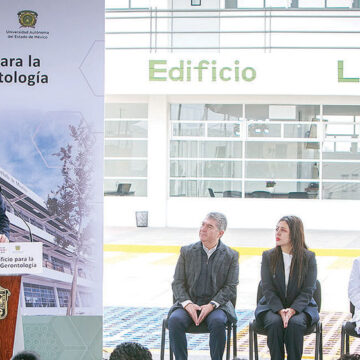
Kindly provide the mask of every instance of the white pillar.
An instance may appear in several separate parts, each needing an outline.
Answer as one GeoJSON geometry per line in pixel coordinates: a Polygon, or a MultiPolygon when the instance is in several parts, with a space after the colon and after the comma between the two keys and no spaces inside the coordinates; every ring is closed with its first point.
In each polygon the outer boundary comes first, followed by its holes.
{"type": "Polygon", "coordinates": [[[155,96],[149,96],[148,119],[148,196],[149,226],[154,227],[162,227],[167,226],[167,206],[168,182],[168,121],[168,111],[167,96],[155,96]]]}

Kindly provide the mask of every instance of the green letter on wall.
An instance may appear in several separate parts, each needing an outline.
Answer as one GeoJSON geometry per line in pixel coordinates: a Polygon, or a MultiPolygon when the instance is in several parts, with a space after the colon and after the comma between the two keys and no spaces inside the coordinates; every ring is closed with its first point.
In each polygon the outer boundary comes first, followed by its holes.
{"type": "Polygon", "coordinates": [[[162,64],[166,65],[168,61],[164,60],[149,60],[149,81],[165,81],[168,79],[165,77],[157,77],[156,78],[155,73],[166,73],[166,68],[155,68],[156,65],[160,65],[162,64]]]}
{"type": "Polygon", "coordinates": [[[344,78],[343,72],[344,68],[343,62],[344,61],[340,60],[338,62],[338,82],[359,82],[359,78],[344,78]]]}

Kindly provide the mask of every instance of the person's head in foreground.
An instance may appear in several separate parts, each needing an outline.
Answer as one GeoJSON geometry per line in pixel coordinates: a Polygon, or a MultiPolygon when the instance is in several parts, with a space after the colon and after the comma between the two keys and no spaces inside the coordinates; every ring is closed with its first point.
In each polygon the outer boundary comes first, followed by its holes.
{"type": "Polygon", "coordinates": [[[38,356],[35,352],[26,351],[22,351],[18,353],[10,360],[40,360],[39,354],[38,356]]]}
{"type": "Polygon", "coordinates": [[[360,354],[345,354],[338,359],[340,360],[360,360],[360,354]]]}
{"type": "Polygon", "coordinates": [[[109,360],[152,360],[152,356],[149,350],[145,347],[138,343],[132,342],[125,342],[121,344],[116,346],[116,347],[111,354],[109,360]]]}

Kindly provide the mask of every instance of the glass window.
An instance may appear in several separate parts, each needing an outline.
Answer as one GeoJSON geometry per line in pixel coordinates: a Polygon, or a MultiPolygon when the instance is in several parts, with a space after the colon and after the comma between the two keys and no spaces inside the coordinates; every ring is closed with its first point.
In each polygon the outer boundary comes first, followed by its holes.
{"type": "Polygon", "coordinates": [[[263,178],[267,180],[276,179],[318,179],[319,175],[319,171],[318,164],[314,162],[296,162],[284,161],[280,162],[276,161],[259,161],[255,162],[251,161],[247,161],[246,164],[245,176],[248,178],[263,178]]]}
{"type": "Polygon", "coordinates": [[[205,136],[205,126],[204,124],[196,123],[173,123],[173,136],[205,136]]]}
{"type": "Polygon", "coordinates": [[[57,288],[57,290],[59,302],[60,307],[67,307],[69,303],[70,295],[70,290],[61,288],[57,288]]]}
{"type": "Polygon", "coordinates": [[[219,161],[197,160],[170,160],[170,177],[204,177],[237,178],[242,176],[242,161],[219,161]]]}
{"type": "Polygon", "coordinates": [[[243,104],[171,104],[170,109],[170,120],[195,120],[199,121],[203,120],[226,121],[236,121],[240,120],[243,116],[243,104]]]}
{"type": "Polygon", "coordinates": [[[281,121],[292,122],[296,121],[301,122],[311,122],[315,118],[320,118],[320,105],[276,105],[254,104],[245,104],[245,115],[246,119],[256,121],[281,121]]]}
{"type": "Polygon", "coordinates": [[[328,162],[323,162],[323,179],[330,179],[349,180],[354,179],[358,180],[360,173],[360,162],[353,163],[351,162],[336,162],[332,163],[328,162]]]}
{"type": "Polygon", "coordinates": [[[319,182],[284,181],[277,181],[272,180],[268,181],[245,181],[245,189],[246,197],[253,198],[287,198],[300,199],[315,199],[319,197],[319,182]]]}
{"type": "Polygon", "coordinates": [[[327,0],[326,5],[328,8],[331,7],[335,7],[337,8],[342,7],[347,8],[351,8],[353,3],[353,0],[327,0]]]}
{"type": "Polygon", "coordinates": [[[333,199],[354,200],[360,200],[360,182],[348,182],[344,183],[340,182],[323,182],[323,199],[333,199]]]}
{"type": "Polygon", "coordinates": [[[249,125],[248,123],[248,136],[251,137],[281,137],[281,125],[279,124],[258,123],[253,123],[255,124],[250,123],[249,125]]]}
{"type": "Polygon", "coordinates": [[[148,108],[147,104],[142,104],[136,103],[132,104],[114,103],[105,103],[105,118],[126,119],[147,119],[148,115],[148,108]]]}
{"type": "Polygon", "coordinates": [[[71,265],[70,263],[57,258],[52,256],[51,258],[54,270],[55,270],[68,273],[68,274],[72,274],[72,270],[71,265]]]}
{"type": "Polygon", "coordinates": [[[261,120],[265,120],[269,119],[269,105],[264,105],[258,104],[252,105],[254,104],[246,104],[245,107],[245,116],[247,120],[254,120],[256,121],[261,120]]]}
{"type": "Polygon", "coordinates": [[[147,157],[147,140],[117,140],[105,139],[105,157],[147,157]]]}
{"type": "Polygon", "coordinates": [[[214,123],[209,123],[207,127],[208,129],[208,136],[211,137],[236,137],[240,136],[240,124],[238,123],[220,123],[212,124],[214,123]]]}
{"type": "Polygon", "coordinates": [[[343,141],[345,136],[354,139],[359,137],[360,121],[360,106],[340,105],[324,105],[323,110],[323,114],[324,130],[326,138],[330,139],[331,138],[343,137],[343,141]]]}
{"type": "Polygon", "coordinates": [[[28,283],[23,283],[24,290],[24,294],[26,307],[56,307],[54,288],[46,286],[28,283]]]}
{"type": "Polygon", "coordinates": [[[105,160],[105,173],[107,177],[147,177],[147,160],[114,160],[105,160]]]}
{"type": "Polygon", "coordinates": [[[313,124],[307,123],[309,124],[285,124],[284,127],[284,137],[287,138],[317,138],[318,131],[317,130],[317,124],[313,124]]]}
{"type": "Polygon", "coordinates": [[[328,159],[338,160],[343,159],[360,160],[360,145],[358,142],[344,141],[325,141],[323,144],[323,159],[328,159]]]}
{"type": "Polygon", "coordinates": [[[105,179],[104,184],[104,194],[114,196],[147,196],[147,180],[135,179],[105,179]]]}
{"type": "Polygon", "coordinates": [[[170,179],[170,196],[175,197],[222,197],[227,194],[231,191],[235,195],[239,195],[236,197],[241,197],[242,181],[216,180],[178,180],[170,179]]]}
{"type": "Polygon", "coordinates": [[[319,159],[320,154],[319,149],[319,143],[295,142],[287,142],[259,141],[248,141],[246,144],[246,157],[250,159],[252,158],[265,159],[319,159]]]}
{"type": "Polygon", "coordinates": [[[105,164],[104,191],[105,195],[118,196],[147,196],[147,161],[148,113],[148,105],[139,103],[130,104],[116,103],[106,103],[105,108],[105,164]]]}
{"type": "Polygon", "coordinates": [[[170,143],[170,157],[174,157],[201,158],[242,158],[242,142],[238,141],[197,141],[175,140],[171,140],[170,143]]]}
{"type": "Polygon", "coordinates": [[[30,223],[35,226],[39,228],[39,229],[43,229],[44,227],[43,225],[34,219],[30,218],[30,223]]]}
{"type": "Polygon", "coordinates": [[[173,104],[170,109],[172,128],[170,143],[170,196],[183,196],[220,197],[224,196],[245,197],[318,199],[320,186],[324,192],[323,198],[330,199],[351,198],[360,181],[360,106],[350,105],[323,105],[263,104],[173,104]],[[190,136],[201,137],[199,140],[186,138],[190,136]],[[245,181],[245,190],[243,195],[241,185],[245,181]],[[245,141],[245,154],[242,150],[245,141]]]}
{"type": "Polygon", "coordinates": [[[128,121],[120,120],[118,121],[105,121],[105,138],[147,138],[147,121],[128,121]]]}

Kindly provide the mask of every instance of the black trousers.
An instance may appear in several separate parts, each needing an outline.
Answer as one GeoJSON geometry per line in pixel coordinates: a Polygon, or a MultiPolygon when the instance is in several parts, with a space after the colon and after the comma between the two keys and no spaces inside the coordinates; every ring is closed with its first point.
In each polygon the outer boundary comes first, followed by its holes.
{"type": "MultiPolygon", "coordinates": [[[[186,330],[193,321],[184,309],[176,309],[170,316],[168,320],[169,336],[172,349],[173,349],[176,360],[187,360],[188,356],[187,347],[186,330]]],[[[209,314],[204,320],[207,324],[210,334],[209,342],[211,359],[214,360],[221,360],[224,352],[226,340],[226,329],[227,317],[224,311],[220,309],[216,309],[209,314]]]]}
{"type": "Polygon", "coordinates": [[[303,339],[305,330],[310,324],[307,315],[304,313],[300,313],[295,315],[289,320],[287,328],[283,328],[283,323],[280,315],[269,310],[259,316],[256,320],[258,326],[267,329],[267,344],[270,351],[271,359],[274,360],[281,360],[285,358],[284,344],[286,348],[287,356],[287,360],[301,360],[303,351],[303,339]]]}

